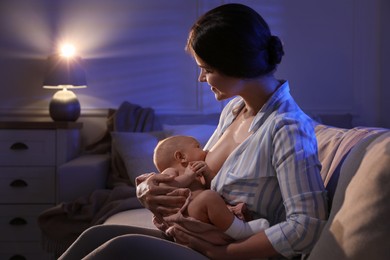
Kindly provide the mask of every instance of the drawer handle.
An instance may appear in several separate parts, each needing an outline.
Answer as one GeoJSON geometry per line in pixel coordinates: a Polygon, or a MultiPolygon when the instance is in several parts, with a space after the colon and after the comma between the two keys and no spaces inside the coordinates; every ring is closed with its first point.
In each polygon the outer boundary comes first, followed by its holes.
{"type": "Polygon", "coordinates": [[[12,181],[10,184],[11,187],[21,188],[23,187],[27,187],[28,185],[28,183],[23,180],[19,179],[12,181]]]}
{"type": "Polygon", "coordinates": [[[10,220],[9,224],[14,226],[18,226],[27,225],[27,221],[24,219],[19,217],[15,217],[17,218],[12,218],[14,219],[10,220]]]}
{"type": "Polygon", "coordinates": [[[26,257],[25,257],[21,255],[15,255],[11,257],[10,256],[9,260],[26,260],[26,257]]]}
{"type": "Polygon", "coordinates": [[[27,150],[29,149],[28,145],[24,144],[26,143],[19,142],[17,142],[13,144],[10,147],[11,150],[27,150]]]}

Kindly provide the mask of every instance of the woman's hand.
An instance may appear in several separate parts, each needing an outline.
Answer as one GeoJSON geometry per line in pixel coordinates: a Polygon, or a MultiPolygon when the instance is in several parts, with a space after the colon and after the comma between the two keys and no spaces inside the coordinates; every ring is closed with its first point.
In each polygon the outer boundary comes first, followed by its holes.
{"type": "Polygon", "coordinates": [[[277,256],[281,255],[275,250],[265,234],[264,231],[257,233],[246,239],[241,240],[233,242],[229,244],[223,245],[214,245],[204,240],[198,238],[194,236],[188,234],[184,232],[179,229],[175,229],[174,235],[176,240],[182,244],[187,246],[195,250],[204,255],[210,259],[221,259],[225,260],[232,259],[238,259],[242,260],[247,259],[262,259],[277,256]]]}
{"type": "Polygon", "coordinates": [[[137,196],[141,203],[153,213],[158,219],[162,219],[162,217],[176,213],[184,204],[186,197],[178,195],[174,196],[168,194],[176,189],[175,187],[165,186],[167,185],[162,186],[158,185],[161,183],[165,183],[173,181],[174,176],[170,176],[162,174],[149,174],[146,179],[139,183],[137,182],[137,196]]]}

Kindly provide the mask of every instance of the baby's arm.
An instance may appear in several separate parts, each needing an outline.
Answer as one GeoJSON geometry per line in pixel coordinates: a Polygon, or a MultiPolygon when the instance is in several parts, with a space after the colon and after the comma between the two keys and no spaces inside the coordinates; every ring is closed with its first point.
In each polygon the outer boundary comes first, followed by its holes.
{"type": "Polygon", "coordinates": [[[166,174],[172,176],[176,177],[175,178],[173,181],[165,183],[166,185],[175,187],[180,188],[186,188],[190,186],[190,185],[195,179],[197,175],[190,167],[187,167],[185,170],[184,174],[180,175],[179,176],[179,172],[176,169],[172,168],[168,168],[162,172],[162,174],[166,174]]]}
{"type": "Polygon", "coordinates": [[[195,173],[203,175],[205,181],[205,185],[207,189],[210,188],[210,184],[213,178],[213,174],[211,174],[211,171],[206,162],[202,161],[193,161],[195,162],[191,162],[190,165],[191,168],[195,173]]]}

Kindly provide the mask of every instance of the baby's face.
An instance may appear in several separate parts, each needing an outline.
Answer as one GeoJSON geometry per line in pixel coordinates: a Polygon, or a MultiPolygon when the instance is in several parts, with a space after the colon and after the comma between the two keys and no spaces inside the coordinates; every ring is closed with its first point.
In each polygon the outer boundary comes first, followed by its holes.
{"type": "Polygon", "coordinates": [[[203,150],[199,143],[196,139],[189,137],[187,143],[185,147],[185,153],[187,154],[187,158],[189,162],[194,161],[204,161],[206,157],[207,152],[203,150]]]}

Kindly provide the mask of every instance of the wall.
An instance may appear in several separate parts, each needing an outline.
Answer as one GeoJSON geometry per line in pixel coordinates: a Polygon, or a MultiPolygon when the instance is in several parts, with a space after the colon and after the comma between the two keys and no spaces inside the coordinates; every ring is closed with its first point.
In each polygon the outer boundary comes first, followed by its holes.
{"type": "Polygon", "coordinates": [[[390,69],[390,47],[390,26],[389,28],[390,20],[390,1],[382,0],[380,7],[381,12],[380,15],[380,37],[381,37],[379,53],[381,62],[380,65],[380,84],[381,88],[380,97],[380,120],[379,125],[385,127],[390,128],[390,118],[389,114],[390,108],[390,101],[389,103],[390,95],[390,79],[389,75],[390,69]]]}
{"type": "MultiPolygon", "coordinates": [[[[188,30],[196,18],[205,11],[217,5],[232,1],[214,0],[131,0],[1,0],[0,5],[0,74],[2,85],[2,94],[0,98],[0,119],[48,119],[47,106],[53,91],[41,88],[46,57],[55,51],[61,41],[71,41],[75,43],[80,55],[84,58],[89,88],[75,91],[82,105],[82,120],[88,130],[103,129],[107,108],[116,108],[124,100],[154,108],[159,114],[206,114],[220,111],[224,104],[216,102],[207,85],[197,82],[197,69],[191,57],[183,51],[188,30]]],[[[389,4],[384,0],[335,0],[323,1],[299,0],[290,1],[274,0],[246,0],[240,2],[250,5],[261,13],[269,23],[273,32],[284,41],[286,54],[276,76],[289,80],[293,94],[304,110],[315,113],[336,114],[349,113],[353,115],[355,125],[390,126],[387,101],[389,97],[388,80],[385,76],[389,70],[388,25],[389,4]]],[[[94,139],[99,133],[93,133],[88,139],[94,139]]]]}
{"type": "Polygon", "coordinates": [[[2,70],[7,83],[13,87],[6,89],[7,102],[1,105],[2,109],[11,108],[38,109],[46,107],[52,92],[41,88],[45,59],[50,53],[54,52],[59,44],[64,41],[75,42],[86,66],[89,89],[76,91],[84,109],[116,107],[125,99],[168,112],[180,109],[190,112],[199,110],[198,89],[193,87],[196,82],[196,73],[191,57],[183,52],[188,30],[197,15],[197,1],[171,0],[167,1],[135,0],[131,1],[123,0],[108,1],[104,0],[61,0],[57,1],[45,0],[6,0],[1,2],[2,31],[4,36],[1,41],[2,70]]]}

